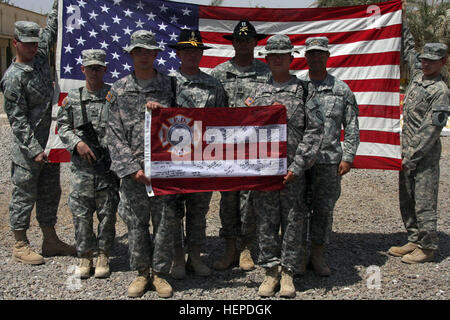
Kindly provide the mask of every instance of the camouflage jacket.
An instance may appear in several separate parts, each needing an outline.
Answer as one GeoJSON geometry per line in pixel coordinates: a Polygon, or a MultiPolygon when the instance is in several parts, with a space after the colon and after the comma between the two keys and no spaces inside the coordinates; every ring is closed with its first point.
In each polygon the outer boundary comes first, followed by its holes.
{"type": "Polygon", "coordinates": [[[169,77],[158,73],[151,83],[145,88],[140,87],[137,82],[134,72],[114,83],[107,98],[109,102],[107,107],[108,113],[107,142],[111,158],[111,170],[115,172],[119,178],[122,178],[144,168],[144,136],[146,104],[149,100],[158,102],[165,107],[170,107],[173,100],[173,91],[171,87],[171,81],[169,77]]]}
{"type": "Polygon", "coordinates": [[[211,71],[211,75],[221,82],[227,94],[227,96],[229,107],[245,107],[249,105],[245,103],[250,98],[254,98],[254,94],[257,87],[266,82],[270,76],[270,71],[267,65],[259,60],[255,59],[251,67],[245,72],[240,72],[233,63],[233,59],[228,61],[217,66],[211,71]]]}
{"type": "Polygon", "coordinates": [[[291,81],[285,86],[281,88],[274,87],[272,78],[269,79],[268,83],[260,86],[256,91],[253,106],[264,106],[276,104],[280,104],[285,105],[287,113],[287,158],[288,170],[297,175],[302,171],[309,169],[315,162],[317,158],[323,137],[324,125],[323,121],[324,117],[319,105],[314,101],[314,97],[309,95],[305,103],[304,101],[302,80],[292,76],[291,81]]]}
{"type": "MultiPolygon", "coordinates": [[[[354,95],[346,83],[335,78],[334,76],[327,74],[326,80],[317,87],[313,86],[315,93],[315,98],[322,109],[325,116],[324,129],[324,135],[317,162],[323,164],[336,164],[342,161],[353,162],[360,141],[359,134],[358,111],[358,106],[354,95]],[[345,130],[344,140],[342,146],[340,140],[342,125],[345,130]]],[[[307,73],[301,79],[307,81],[311,81],[307,73]]]]}
{"type": "Polygon", "coordinates": [[[201,72],[197,75],[193,77],[187,77],[178,71],[175,76],[176,82],[176,105],[179,107],[194,108],[217,107],[226,107],[227,103],[226,94],[222,85],[217,79],[203,72],[201,72]]]}
{"type": "Polygon", "coordinates": [[[403,60],[408,63],[411,81],[406,91],[405,99],[403,109],[403,125],[401,138],[402,152],[402,166],[413,171],[416,167],[418,162],[427,154],[436,150],[440,150],[440,135],[443,128],[447,122],[448,114],[450,113],[449,100],[449,91],[441,76],[429,80],[423,79],[423,75],[417,53],[414,48],[414,41],[408,27],[404,25],[403,29],[402,46],[403,60]]]}
{"type": "Polygon", "coordinates": [[[51,71],[49,63],[49,53],[51,48],[56,41],[57,35],[57,1],[55,1],[52,12],[49,14],[46,27],[41,30],[38,50],[32,62],[28,64],[13,62],[5,73],[1,81],[1,89],[4,94],[4,110],[8,117],[13,132],[12,158],[14,162],[28,169],[31,160],[39,154],[44,151],[48,140],[52,114],[52,102],[54,89],[51,71]]]}
{"type": "Polygon", "coordinates": [[[110,85],[104,84],[100,91],[93,93],[89,92],[86,87],[82,87],[80,96],[80,89],[74,89],[69,91],[68,95],[63,102],[61,109],[59,107],[57,119],[58,134],[65,147],[71,154],[71,161],[77,169],[92,173],[94,172],[91,164],[80,157],[76,151],[76,145],[81,141],[87,143],[92,150],[99,150],[101,147],[106,148],[106,129],[107,121],[106,116],[108,113],[106,109],[106,96],[110,89],[110,85]],[[90,145],[91,142],[83,140],[87,133],[83,131],[83,126],[89,122],[92,124],[97,137],[98,145],[90,145]],[[82,101],[86,107],[86,111],[87,119],[84,119],[81,106],[82,101]]]}

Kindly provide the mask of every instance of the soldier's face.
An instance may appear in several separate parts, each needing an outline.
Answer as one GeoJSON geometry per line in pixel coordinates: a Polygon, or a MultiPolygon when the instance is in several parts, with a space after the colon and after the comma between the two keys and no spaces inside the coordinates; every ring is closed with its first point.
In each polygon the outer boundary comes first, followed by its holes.
{"type": "Polygon", "coordinates": [[[329,57],[329,53],[325,51],[319,50],[311,50],[307,52],[306,51],[305,56],[308,66],[311,71],[322,71],[327,68],[326,67],[327,61],[329,57]]]}
{"type": "Polygon", "coordinates": [[[289,70],[290,69],[290,65],[293,59],[293,56],[289,53],[284,53],[282,54],[270,54],[266,56],[266,60],[268,65],[272,72],[272,73],[277,72],[284,72],[289,70]]]}
{"type": "Polygon", "coordinates": [[[198,67],[203,56],[203,51],[202,49],[194,48],[190,48],[186,49],[179,49],[176,51],[177,55],[180,59],[182,64],[189,67],[193,67],[197,68],[198,67]]]}
{"type": "Polygon", "coordinates": [[[90,66],[81,66],[81,69],[86,78],[87,81],[93,83],[99,83],[103,82],[103,78],[107,68],[99,65],[92,65],[90,66]]]}
{"type": "Polygon", "coordinates": [[[255,47],[257,46],[257,39],[255,38],[234,38],[232,42],[235,52],[236,55],[247,55],[251,54],[253,55],[255,47]]]}
{"type": "Polygon", "coordinates": [[[13,41],[13,45],[16,49],[17,55],[21,62],[31,62],[36,54],[38,49],[38,42],[21,42],[15,39],[13,41]]]}
{"type": "Polygon", "coordinates": [[[445,64],[446,63],[446,59],[444,58],[440,60],[432,60],[423,58],[419,59],[421,60],[422,70],[425,76],[426,77],[433,78],[439,75],[442,68],[445,64]]]}
{"type": "Polygon", "coordinates": [[[153,68],[153,63],[156,58],[158,51],[156,50],[151,50],[139,47],[137,47],[130,52],[131,57],[133,61],[135,69],[140,69],[147,70],[153,68]]]}

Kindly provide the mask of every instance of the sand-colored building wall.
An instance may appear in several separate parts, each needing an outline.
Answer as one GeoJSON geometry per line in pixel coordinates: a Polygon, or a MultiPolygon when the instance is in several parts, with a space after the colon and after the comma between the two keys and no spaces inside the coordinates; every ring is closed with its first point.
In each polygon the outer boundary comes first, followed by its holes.
{"type": "Polygon", "coordinates": [[[38,23],[40,26],[45,27],[47,16],[11,5],[3,3],[0,3],[0,62],[1,76],[2,76],[10,64],[15,54],[14,48],[12,44],[12,40],[14,37],[14,23],[17,21],[30,21],[38,23]]]}

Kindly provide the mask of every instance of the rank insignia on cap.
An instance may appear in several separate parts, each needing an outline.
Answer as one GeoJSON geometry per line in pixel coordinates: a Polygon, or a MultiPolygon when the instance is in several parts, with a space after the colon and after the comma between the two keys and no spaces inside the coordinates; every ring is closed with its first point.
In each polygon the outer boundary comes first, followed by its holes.
{"type": "Polygon", "coordinates": [[[249,97],[245,100],[245,104],[248,106],[250,106],[254,103],[254,99],[250,97],[249,97]]]}

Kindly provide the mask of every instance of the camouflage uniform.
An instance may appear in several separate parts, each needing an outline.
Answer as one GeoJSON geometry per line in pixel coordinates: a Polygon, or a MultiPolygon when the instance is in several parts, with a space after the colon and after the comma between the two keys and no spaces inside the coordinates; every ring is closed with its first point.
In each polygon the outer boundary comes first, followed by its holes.
{"type": "MultiPolygon", "coordinates": [[[[172,259],[174,216],[163,214],[163,196],[148,197],[145,185],[132,179],[131,175],[140,170],[144,170],[144,133],[146,105],[147,101],[155,101],[166,107],[171,106],[174,98],[169,77],[156,72],[156,75],[147,86],[143,87],[138,84],[138,80],[133,73],[115,82],[107,98],[109,102],[108,115],[107,141],[111,159],[111,168],[121,180],[120,191],[119,215],[128,226],[128,242],[130,257],[130,266],[132,270],[140,270],[152,267],[153,271],[157,273],[169,273],[172,259]],[[150,237],[149,227],[150,215],[152,220],[153,232],[153,238],[150,237]]],[[[161,50],[155,43],[154,36],[150,35],[148,31],[138,30],[131,35],[131,45],[125,49],[130,53],[136,46],[152,50],[161,50]]]]}
{"type": "MultiPolygon", "coordinates": [[[[334,206],[341,194],[341,176],[337,173],[341,161],[352,163],[359,144],[358,106],[354,95],[347,84],[328,73],[326,77],[320,84],[312,81],[315,93],[315,97],[325,116],[324,127],[324,136],[316,163],[306,174],[310,175],[312,196],[310,206],[313,213],[310,219],[310,237],[313,243],[320,245],[328,244],[329,238],[332,228],[334,206]],[[345,130],[344,142],[341,146],[340,138],[342,125],[345,130]]],[[[306,50],[317,50],[328,51],[328,39],[324,37],[307,38],[306,45],[306,50]]],[[[308,73],[300,78],[308,82],[312,82],[308,73]]],[[[305,218],[304,230],[306,230],[308,222],[305,218]]],[[[306,232],[304,232],[304,245],[306,241],[306,232]]]]}
{"type": "MultiPolygon", "coordinates": [[[[411,81],[407,89],[403,111],[403,125],[401,138],[403,171],[399,172],[399,195],[400,209],[405,227],[408,234],[408,241],[419,244],[421,248],[434,250],[438,248],[437,225],[437,203],[439,179],[439,162],[441,151],[440,133],[445,125],[450,111],[449,104],[449,94],[448,89],[441,76],[429,80],[424,79],[414,46],[414,42],[408,27],[404,25],[403,34],[403,59],[409,64],[411,81]]],[[[445,57],[448,51],[445,44],[425,44],[424,53],[419,57],[435,60],[445,57]]]]}
{"type": "Polygon", "coordinates": [[[47,19],[47,25],[39,34],[40,28],[36,23],[24,21],[15,22],[15,38],[22,42],[39,42],[38,50],[31,63],[18,63],[14,61],[5,73],[1,81],[1,88],[4,94],[4,110],[8,117],[12,129],[13,137],[11,156],[12,160],[11,177],[13,186],[12,197],[9,207],[10,217],[10,225],[12,230],[25,230],[29,228],[31,212],[36,202],[36,217],[40,226],[55,226],[57,218],[57,211],[61,194],[59,164],[42,164],[34,162],[34,157],[44,152],[49,135],[52,113],[53,83],[49,61],[49,53],[51,48],[56,41],[57,33],[57,1],[55,1],[53,8],[47,19]]]}
{"type": "MultiPolygon", "coordinates": [[[[273,79],[269,79],[268,83],[260,86],[256,91],[253,106],[263,106],[275,104],[282,104],[286,106],[287,114],[287,160],[288,170],[294,174],[295,178],[286,184],[283,190],[277,191],[253,191],[255,209],[258,221],[258,232],[260,253],[259,258],[259,264],[265,268],[270,268],[280,264],[293,272],[299,269],[299,263],[301,258],[302,248],[297,242],[302,236],[303,221],[307,211],[304,199],[305,185],[304,171],[310,168],[316,160],[323,136],[323,121],[324,117],[319,105],[311,96],[306,97],[304,90],[305,83],[292,75],[290,81],[282,85],[275,85],[273,79]],[[281,240],[278,233],[281,225],[281,240]]],[[[286,36],[279,35],[268,38],[266,49],[270,52],[277,53],[294,52],[289,40],[286,36]],[[278,48],[287,48],[283,50],[274,50],[278,48]]]]}
{"type": "MultiPolygon", "coordinates": [[[[175,247],[182,247],[182,238],[181,221],[184,215],[184,204],[186,207],[186,242],[188,247],[204,245],[206,234],[206,215],[209,209],[209,205],[212,195],[211,191],[202,193],[180,194],[166,196],[164,210],[168,210],[172,211],[171,215],[177,216],[177,223],[175,229],[174,243],[175,247]]],[[[219,81],[213,77],[203,72],[193,76],[186,76],[178,71],[175,78],[176,84],[176,103],[177,107],[192,108],[199,108],[222,107],[227,105],[225,92],[219,81]]]]}
{"type": "MultiPolygon", "coordinates": [[[[270,74],[270,71],[267,65],[259,60],[255,59],[250,67],[244,71],[240,71],[234,62],[234,58],[228,61],[219,65],[212,70],[211,74],[221,82],[227,94],[229,107],[246,107],[249,102],[248,98],[253,98],[257,87],[266,82],[270,74]]],[[[232,238],[241,238],[245,240],[251,241],[256,233],[255,214],[251,205],[250,195],[249,191],[234,191],[230,192],[221,192],[220,209],[220,215],[221,223],[220,236],[227,239],[232,238]]]]}
{"type": "MultiPolygon", "coordinates": [[[[105,139],[106,133],[106,96],[111,86],[105,84],[98,92],[89,92],[86,87],[70,90],[58,113],[58,133],[67,150],[71,153],[71,167],[72,177],[70,183],[70,190],[68,205],[73,215],[78,257],[89,257],[99,249],[104,252],[109,254],[113,246],[115,235],[116,212],[119,200],[118,188],[119,182],[116,176],[106,166],[110,162],[105,139]],[[81,140],[87,143],[91,149],[97,151],[96,155],[98,164],[104,164],[105,168],[96,169],[78,154],[76,147],[81,140]],[[93,231],[93,215],[96,210],[99,223],[97,239],[93,231]],[[88,137],[91,133],[85,128],[88,123],[92,124],[96,138],[88,137]],[[85,107],[86,117],[83,115],[82,103],[85,107]]],[[[91,61],[99,65],[101,61],[96,62],[95,58],[103,52],[103,56],[99,60],[104,60],[105,51],[95,50],[86,50],[82,52],[84,66],[92,65],[91,61]]]]}

